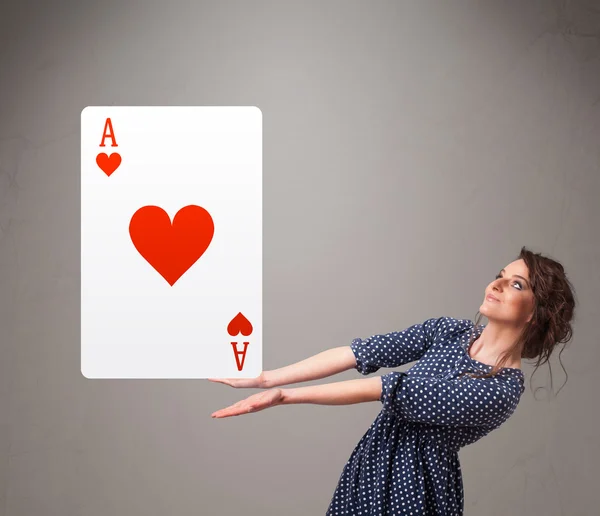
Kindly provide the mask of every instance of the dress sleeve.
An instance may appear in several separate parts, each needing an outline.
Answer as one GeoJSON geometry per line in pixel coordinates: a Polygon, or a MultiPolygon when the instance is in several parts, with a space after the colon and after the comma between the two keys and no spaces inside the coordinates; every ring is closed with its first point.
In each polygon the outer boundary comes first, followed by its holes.
{"type": "Polygon", "coordinates": [[[380,400],[386,409],[409,421],[448,426],[495,426],[509,418],[516,408],[522,392],[520,386],[506,378],[474,378],[464,377],[457,379],[443,379],[412,376],[402,372],[392,372],[382,376],[382,394],[380,400]]]}
{"type": "Polygon", "coordinates": [[[397,331],[385,334],[378,334],[365,339],[355,338],[350,345],[356,359],[356,368],[362,375],[367,375],[376,371],[382,367],[397,367],[420,359],[451,321],[447,316],[438,318],[431,318],[422,323],[413,325],[401,331],[397,331]]]}

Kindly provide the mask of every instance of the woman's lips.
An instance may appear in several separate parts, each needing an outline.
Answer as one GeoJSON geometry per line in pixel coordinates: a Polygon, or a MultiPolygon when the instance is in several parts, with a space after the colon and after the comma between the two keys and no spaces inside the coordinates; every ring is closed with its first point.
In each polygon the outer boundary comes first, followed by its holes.
{"type": "Polygon", "coordinates": [[[493,302],[499,302],[499,300],[493,296],[492,295],[488,295],[487,294],[486,299],[493,302]]]}

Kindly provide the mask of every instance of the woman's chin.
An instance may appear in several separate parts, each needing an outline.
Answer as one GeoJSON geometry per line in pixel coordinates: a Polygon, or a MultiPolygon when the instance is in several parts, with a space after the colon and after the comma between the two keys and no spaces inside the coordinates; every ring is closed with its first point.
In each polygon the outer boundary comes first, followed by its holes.
{"type": "Polygon", "coordinates": [[[503,314],[498,310],[493,307],[494,306],[490,307],[488,302],[484,302],[480,307],[479,312],[490,321],[500,322],[504,320],[503,314]]]}
{"type": "Polygon", "coordinates": [[[493,318],[493,314],[494,310],[490,309],[489,302],[484,301],[481,306],[480,305],[479,311],[481,314],[489,319],[489,317],[491,314],[493,318]]]}

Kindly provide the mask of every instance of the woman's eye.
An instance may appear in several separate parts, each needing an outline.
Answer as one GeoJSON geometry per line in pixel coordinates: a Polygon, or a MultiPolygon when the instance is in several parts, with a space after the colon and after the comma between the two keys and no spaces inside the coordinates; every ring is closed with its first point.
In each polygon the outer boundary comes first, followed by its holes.
{"type": "MultiPolygon", "coordinates": [[[[519,285],[519,290],[522,290],[522,286],[520,282],[518,281],[516,281],[513,283],[519,285]]],[[[497,275],[496,275],[495,279],[497,279],[503,277],[499,274],[497,275]]]]}

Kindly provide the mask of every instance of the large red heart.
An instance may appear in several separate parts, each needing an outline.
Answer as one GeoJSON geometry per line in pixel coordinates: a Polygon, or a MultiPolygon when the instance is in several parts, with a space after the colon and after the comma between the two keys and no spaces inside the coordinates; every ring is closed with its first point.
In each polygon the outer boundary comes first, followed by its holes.
{"type": "Polygon", "coordinates": [[[96,156],[96,161],[101,170],[108,176],[109,176],[118,168],[121,163],[121,157],[119,153],[113,153],[109,156],[105,153],[101,153],[96,156]]]}
{"type": "Polygon", "coordinates": [[[168,215],[163,209],[157,206],[146,206],[137,210],[132,217],[129,228],[130,235],[133,243],[138,251],[159,274],[172,286],[204,253],[210,244],[214,234],[214,224],[211,216],[204,208],[194,205],[189,205],[179,210],[175,216],[172,225],[168,215]]]}

